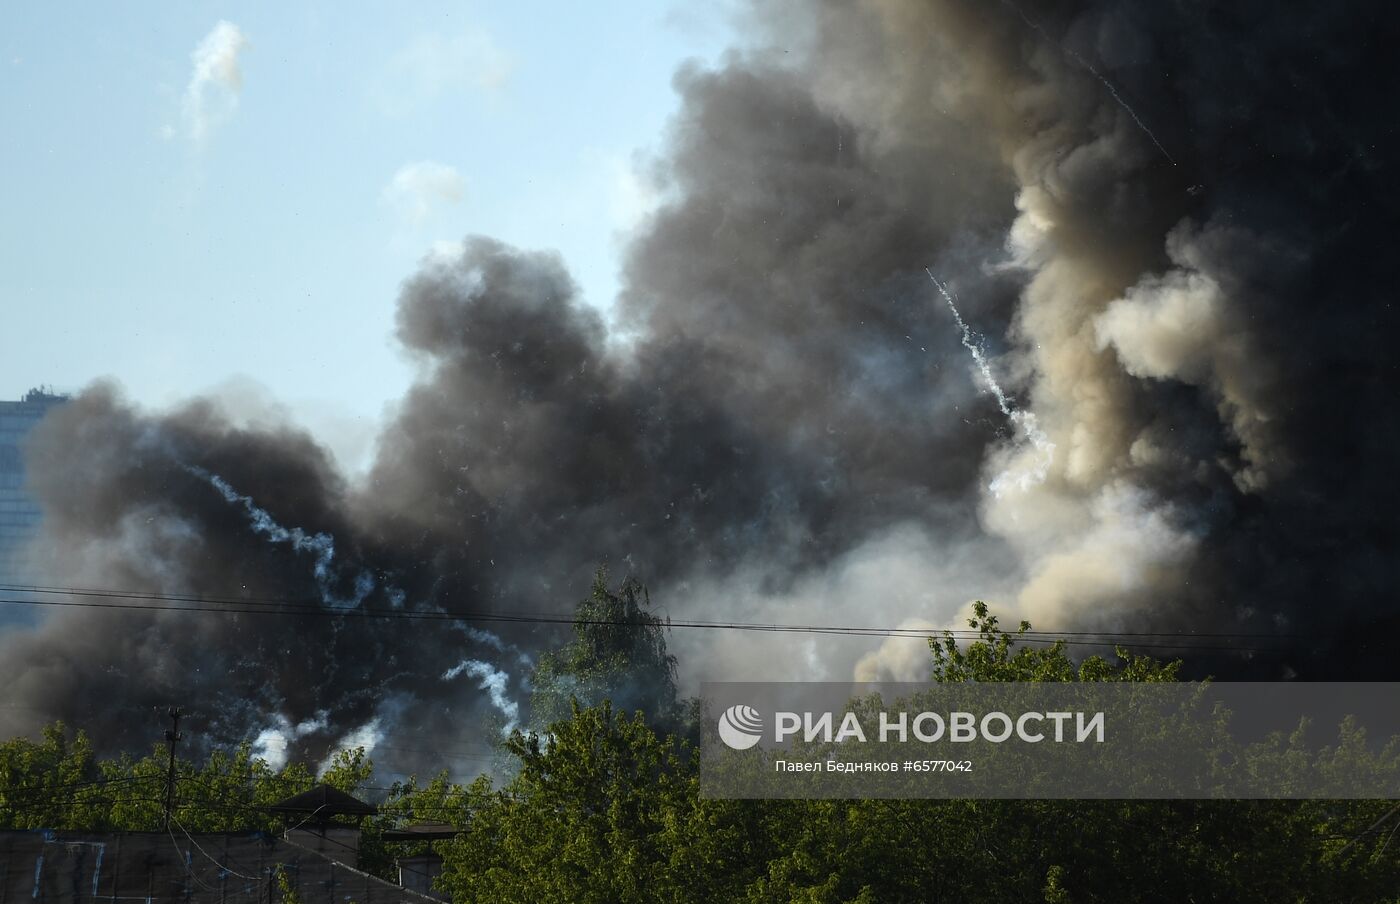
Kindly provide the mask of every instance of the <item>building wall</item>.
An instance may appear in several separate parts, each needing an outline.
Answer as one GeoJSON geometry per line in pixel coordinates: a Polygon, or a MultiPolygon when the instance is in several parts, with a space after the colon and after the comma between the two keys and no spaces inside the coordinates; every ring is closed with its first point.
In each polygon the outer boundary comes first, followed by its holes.
{"type": "Polygon", "coordinates": [[[442,857],[434,853],[415,857],[400,858],[396,861],[399,871],[399,883],[403,888],[446,901],[448,896],[434,888],[434,884],[445,868],[442,857]]]}
{"type": "MultiPolygon", "coordinates": [[[[22,570],[18,555],[38,528],[42,513],[36,502],[24,491],[24,473],[23,440],[50,410],[66,401],[64,397],[32,389],[22,401],[0,401],[0,584],[24,584],[33,582],[22,570]]],[[[0,621],[4,620],[5,612],[0,612],[0,621]]]]}
{"type": "Polygon", "coordinates": [[[360,832],[358,828],[331,825],[319,827],[295,828],[286,833],[287,840],[313,851],[323,854],[335,860],[346,861],[356,861],[359,852],[360,832]]]}

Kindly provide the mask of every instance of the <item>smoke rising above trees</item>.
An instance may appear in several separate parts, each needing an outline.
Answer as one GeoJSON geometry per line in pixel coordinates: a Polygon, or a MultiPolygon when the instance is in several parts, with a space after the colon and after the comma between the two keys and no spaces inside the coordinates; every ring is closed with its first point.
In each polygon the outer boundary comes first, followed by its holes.
{"type": "MultiPolygon", "coordinates": [[[[674,80],[682,102],[654,171],[661,203],[631,240],[613,320],[584,304],[560,257],[476,236],[425,260],[398,296],[398,339],[420,366],[362,486],[346,481],[314,438],[294,428],[236,427],[203,399],[169,413],[142,412],[109,386],[95,386],[49,419],[29,447],[33,485],[48,514],[35,563],[53,584],[506,612],[559,611],[601,562],[643,577],[668,615],[882,625],[954,623],[971,598],[988,597],[1050,629],[1276,633],[1288,654],[1199,660],[1201,671],[1262,677],[1388,675],[1384,652],[1345,644],[1395,624],[1394,310],[1380,244],[1397,217],[1384,176],[1395,138],[1378,116],[1393,88],[1378,24],[1365,5],[1279,14],[1263,2],[1214,7],[1129,3],[998,4],[870,2],[766,4],[752,12],[754,38],[714,69],[684,68],[674,80]],[[998,381],[1054,447],[1047,467],[989,394],[926,267],[948,286],[998,381]],[[334,555],[318,576],[316,553],[252,529],[248,510],[199,474],[213,475],[288,531],[333,538],[334,555]],[[994,495],[992,480],[1043,471],[994,495]]],[[[24,708],[0,712],[0,730],[30,730],[56,717],[92,726],[95,708],[120,736],[124,710],[198,697],[221,732],[248,737],[274,724],[315,726],[293,743],[323,747],[358,730],[409,731],[435,713],[482,715],[491,705],[485,690],[440,676],[468,657],[505,672],[517,698],[541,637],[522,626],[489,634],[461,625],[409,631],[355,619],[222,617],[77,609],[0,639],[0,676],[24,708]]],[[[920,660],[897,642],[715,636],[675,636],[682,685],[706,675],[828,677],[909,677],[920,660]]]]}

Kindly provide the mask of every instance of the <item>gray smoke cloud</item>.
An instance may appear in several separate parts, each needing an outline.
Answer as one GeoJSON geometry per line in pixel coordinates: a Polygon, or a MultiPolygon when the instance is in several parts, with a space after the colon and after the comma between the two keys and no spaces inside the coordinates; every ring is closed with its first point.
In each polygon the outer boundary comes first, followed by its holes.
{"type": "MultiPolygon", "coordinates": [[[[289,426],[235,424],[205,400],[153,416],[99,385],[50,419],[30,447],[34,489],[48,511],[39,564],[54,583],[316,601],[322,612],[286,618],[70,610],[0,640],[0,677],[27,708],[0,712],[0,727],[14,732],[59,715],[128,743],[120,708],[197,699],[223,737],[278,733],[293,749],[318,751],[349,738],[426,734],[467,743],[485,714],[515,712],[531,651],[559,637],[543,627],[371,621],[335,612],[360,606],[559,613],[581,595],[598,562],[642,576],[666,614],[681,618],[926,627],[954,624],[974,596],[1047,629],[1266,633],[1277,654],[1192,655],[1193,671],[1259,677],[1387,676],[1394,668],[1370,638],[1395,622],[1395,499],[1394,317],[1378,247],[1397,211],[1381,175],[1394,139],[1379,118],[1392,84],[1364,9],[1317,9],[1282,17],[1260,2],[1216,8],[1142,3],[768,3],[752,13],[754,41],[713,70],[687,66],[674,79],[682,104],[653,172],[660,204],[629,245],[615,323],[582,303],[560,257],[476,237],[426,259],[398,297],[398,337],[421,371],[383,434],[365,484],[349,484],[314,438],[289,426]]],[[[928,662],[917,640],[674,631],[683,677],[923,677],[928,662]]]]}

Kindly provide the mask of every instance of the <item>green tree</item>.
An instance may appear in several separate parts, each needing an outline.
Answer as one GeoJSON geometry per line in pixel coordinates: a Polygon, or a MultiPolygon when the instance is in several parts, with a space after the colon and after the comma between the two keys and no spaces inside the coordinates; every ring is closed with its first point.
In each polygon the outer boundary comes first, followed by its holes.
{"type": "Polygon", "coordinates": [[[1136,655],[1121,647],[1116,648],[1116,663],[1095,654],[1077,663],[1068,655],[1065,642],[1058,640],[1045,647],[1018,646],[1032,628],[1029,622],[1023,620],[1014,634],[1005,632],[985,602],[978,600],[973,605],[974,613],[967,623],[977,631],[977,637],[964,649],[951,632],[945,632],[941,638],[929,638],[928,644],[933,657],[931,680],[942,683],[979,682],[1108,682],[1115,681],[1144,683],[1177,681],[1182,664],[1180,660],[1164,663],[1150,656],[1136,655]]]}
{"type": "MultiPolygon", "coordinates": [[[[786,815],[781,837],[792,840],[747,893],[753,901],[858,901],[863,900],[1108,902],[1113,901],[1400,901],[1400,855],[1379,836],[1357,837],[1392,805],[1387,801],[1143,801],[857,800],[754,803],[786,815]]],[[[929,641],[935,682],[1115,681],[1154,682],[1177,680],[1180,665],[1118,650],[1116,663],[1094,656],[1075,663],[1062,642],[1036,648],[1019,644],[1031,627],[1023,622],[1015,633],[1004,632],[985,604],[978,602],[969,623],[978,636],[964,647],[950,634],[929,641]]],[[[1344,734],[1344,742],[1330,757],[1357,768],[1356,741],[1344,734]]]]}
{"type": "Polygon", "coordinates": [[[458,902],[533,902],[542,900],[618,904],[725,900],[736,875],[758,862],[755,835],[734,831],[727,821],[738,808],[701,806],[694,761],[688,748],[656,734],[639,713],[627,718],[606,703],[586,709],[575,707],[568,718],[553,724],[548,735],[514,733],[507,745],[520,762],[518,775],[498,791],[482,778],[468,790],[466,831],[446,847],[443,886],[458,902]]]}
{"type": "Polygon", "coordinates": [[[378,814],[363,821],[360,849],[360,868],[390,880],[396,879],[396,859],[426,854],[440,843],[418,842],[386,842],[383,834],[388,830],[402,825],[439,821],[462,829],[470,819],[469,788],[451,780],[445,770],[420,786],[416,776],[393,784],[382,802],[378,804],[378,814]]]}
{"type": "MultiPolygon", "coordinates": [[[[700,799],[693,755],[639,719],[621,719],[606,705],[574,708],[542,736],[515,735],[508,746],[520,763],[520,774],[498,790],[483,778],[466,791],[464,833],[444,849],[447,868],[444,884],[456,901],[636,901],[863,902],[888,901],[1026,902],[1193,901],[1290,902],[1400,900],[1400,851],[1378,832],[1363,834],[1390,806],[1390,802],[921,800],[719,801],[700,799]]],[[[931,672],[937,681],[1175,681],[1180,666],[1119,650],[1115,658],[1070,659],[1064,644],[1024,645],[1029,624],[1007,634],[984,604],[977,604],[971,622],[978,636],[964,646],[948,635],[931,641],[931,672]]],[[[1356,740],[1349,738],[1331,755],[1338,769],[1357,762],[1356,740]]]]}
{"type": "Polygon", "coordinates": [[[666,623],[652,612],[650,598],[644,585],[630,576],[613,591],[608,588],[606,568],[596,572],[590,595],[576,606],[572,639],[559,649],[540,656],[532,677],[531,710],[535,726],[542,727],[570,718],[574,700],[586,709],[608,701],[620,712],[642,711],[652,724],[666,729],[676,727],[683,713],[677,697],[676,659],[668,652],[665,637],[666,623]]]}
{"type": "MultiPolygon", "coordinates": [[[[19,738],[0,744],[0,828],[42,828],[96,830],[156,831],[163,827],[168,763],[168,750],[157,744],[148,755],[139,758],[124,754],[112,759],[98,760],[85,733],[71,735],[61,722],[44,728],[40,741],[19,738]]],[[[251,744],[245,742],[231,750],[214,748],[200,764],[180,757],[176,762],[174,822],[189,832],[276,830],[283,821],[268,810],[273,803],[311,788],[319,780],[305,764],[293,763],[278,771],[252,753],[251,744]]],[[[319,779],[353,795],[372,777],[373,764],[359,748],[338,753],[319,779]]]]}
{"type": "Polygon", "coordinates": [[[44,728],[39,742],[19,738],[0,744],[0,825],[18,828],[36,828],[68,823],[74,820],[96,820],[101,810],[101,782],[90,741],[81,731],[70,739],[63,723],[57,722],[44,728]]]}
{"type": "MultiPolygon", "coordinates": [[[[589,629],[623,627],[585,604],[572,644],[543,661],[563,685],[581,676],[603,699],[585,707],[571,690],[567,711],[538,733],[514,732],[505,745],[518,770],[499,788],[485,776],[463,787],[442,774],[421,785],[415,778],[395,785],[365,827],[363,866],[391,879],[394,857],[426,849],[383,842],[384,829],[408,821],[446,821],[462,831],[453,841],[435,843],[446,863],[441,885],[455,901],[702,902],[1119,902],[1123,901],[1400,902],[1400,840],[1391,801],[1149,801],[849,800],[729,801],[700,798],[696,753],[635,710],[630,716],[609,702],[612,687],[626,687],[635,661],[672,680],[664,699],[674,700],[674,662],[640,588],[610,592],[601,578],[591,599],[632,617],[653,636],[639,648],[622,642],[627,635],[589,629]]],[[[86,738],[55,724],[37,741],[20,739],[0,744],[0,827],[19,828],[159,829],[165,776],[164,750],[139,758],[96,759],[86,738]]],[[[1114,658],[1071,659],[1064,644],[1027,645],[1028,624],[1006,633],[985,605],[977,604],[971,622],[977,637],[965,644],[948,635],[932,640],[930,669],[937,681],[1173,681],[1180,667],[1120,650],[1114,658]]],[[[276,827],[266,805],[311,786],[314,774],[302,764],[274,770],[244,746],[180,764],[176,819],[192,832],[276,827]]],[[[1247,752],[1258,769],[1398,774],[1400,746],[1378,749],[1354,726],[1344,726],[1336,744],[1316,757],[1299,746],[1303,726],[1293,736],[1271,738],[1247,752]]],[[[367,783],[374,767],[361,750],[342,754],[321,777],[352,794],[367,783]]]]}

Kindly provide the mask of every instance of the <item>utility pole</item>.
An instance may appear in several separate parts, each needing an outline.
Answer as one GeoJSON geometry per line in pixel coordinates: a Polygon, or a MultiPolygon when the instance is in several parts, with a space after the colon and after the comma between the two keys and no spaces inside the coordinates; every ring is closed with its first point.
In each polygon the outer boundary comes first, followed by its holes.
{"type": "Polygon", "coordinates": [[[172,721],[172,727],[164,733],[167,742],[169,751],[169,761],[167,777],[164,817],[165,830],[169,831],[174,806],[175,794],[176,766],[176,743],[181,740],[182,736],[178,728],[183,711],[178,707],[172,707],[167,711],[172,721]]]}

